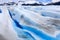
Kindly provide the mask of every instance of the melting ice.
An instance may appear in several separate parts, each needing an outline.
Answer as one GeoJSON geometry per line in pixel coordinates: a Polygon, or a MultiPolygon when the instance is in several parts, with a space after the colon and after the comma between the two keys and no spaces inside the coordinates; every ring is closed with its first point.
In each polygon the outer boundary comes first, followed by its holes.
{"type": "MultiPolygon", "coordinates": [[[[17,22],[20,26],[18,28],[21,28],[23,30],[29,33],[32,35],[33,34],[33,37],[30,36],[31,38],[35,38],[35,40],[42,40],[43,38],[44,40],[49,40],[50,39],[50,40],[59,40],[59,38],[57,38],[57,36],[60,33],[60,25],[59,24],[60,24],[60,16],[59,16],[60,15],[59,13],[60,13],[60,11],[59,11],[60,9],[59,8],[60,8],[60,6],[38,6],[36,7],[34,6],[32,7],[32,6],[17,6],[17,7],[10,7],[10,8],[8,8],[8,9],[11,15],[12,15],[12,18],[14,20],[15,23],[17,22]],[[42,36],[42,35],[44,35],[42,36]],[[36,37],[36,36],[38,36],[36,37]],[[22,28],[21,27],[22,27],[22,28]],[[37,39],[38,38],[38,39],[37,39]]],[[[32,40],[33,40],[33,39],[32,40]]]]}

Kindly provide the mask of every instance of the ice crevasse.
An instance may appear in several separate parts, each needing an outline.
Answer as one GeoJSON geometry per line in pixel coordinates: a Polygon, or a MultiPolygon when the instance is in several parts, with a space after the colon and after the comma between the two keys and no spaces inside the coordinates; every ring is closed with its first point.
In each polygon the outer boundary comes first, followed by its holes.
{"type": "MultiPolygon", "coordinates": [[[[59,30],[60,30],[59,27],[60,27],[59,23],[60,19],[59,18],[60,16],[59,16],[60,15],[58,11],[60,10],[58,9],[59,7],[58,6],[52,6],[51,8],[50,6],[46,6],[44,7],[44,6],[42,7],[40,6],[40,7],[31,7],[30,5],[29,7],[26,6],[24,7],[24,6],[21,6],[21,7],[17,6],[17,8],[14,7],[14,8],[9,8],[8,10],[9,10],[10,13],[10,16],[11,16],[12,20],[14,20],[15,23],[18,28],[20,28],[26,32],[27,32],[30,37],[31,37],[30,40],[33,40],[34,39],[34,40],[59,40],[59,36],[58,36],[60,32],[59,30]],[[37,9],[42,8],[40,10],[37,10],[37,9]],[[56,10],[53,9],[56,8],[56,10]],[[50,9],[48,9],[49,7],[50,9]],[[33,39],[31,39],[32,37],[33,39]],[[53,8],[53,7],[55,7],[53,8]],[[15,9],[17,9],[15,10],[15,9]],[[47,12],[45,13],[45,12],[47,12]],[[54,15],[52,16],[52,15],[54,15]],[[58,8],[57,8],[58,7],[58,8]],[[17,13],[17,14],[16,14],[17,13]],[[30,34],[30,35],[29,34],[30,34]]],[[[17,32],[18,33],[18,32],[17,32]]]]}
{"type": "Polygon", "coordinates": [[[0,33],[2,38],[3,38],[5,38],[0,40],[60,40],[60,24],[59,26],[60,22],[60,10],[59,12],[60,8],[59,10],[60,6],[32,6],[34,7],[30,6],[18,6],[8,7],[4,6],[6,7],[0,7],[0,33]],[[3,36],[4,37],[2,37],[2,36],[3,36]]]}

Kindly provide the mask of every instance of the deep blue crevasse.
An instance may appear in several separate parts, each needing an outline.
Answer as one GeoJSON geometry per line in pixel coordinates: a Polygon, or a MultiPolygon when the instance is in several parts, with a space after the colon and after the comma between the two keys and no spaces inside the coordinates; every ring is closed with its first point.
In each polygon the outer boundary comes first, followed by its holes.
{"type": "Polygon", "coordinates": [[[2,10],[0,8],[0,13],[2,13],[2,10]]]}
{"type": "MultiPolygon", "coordinates": [[[[20,25],[19,22],[16,22],[18,21],[13,19],[11,14],[9,10],[9,13],[11,17],[15,23],[18,28],[25,29],[34,33],[41,38],[45,39],[46,40],[57,40],[57,39],[49,36],[43,33],[43,32],[31,27],[20,25]]],[[[31,36],[28,32],[27,34],[29,34],[31,36]]]]}
{"type": "MultiPolygon", "coordinates": [[[[15,23],[17,25],[15,26],[21,29],[23,29],[23,28],[17,21],[12,18],[12,15],[10,11],[9,12],[10,16],[15,23]]],[[[29,33],[27,32],[23,32],[28,35],[33,39],[31,40],[35,40],[35,38],[29,33]]]]}

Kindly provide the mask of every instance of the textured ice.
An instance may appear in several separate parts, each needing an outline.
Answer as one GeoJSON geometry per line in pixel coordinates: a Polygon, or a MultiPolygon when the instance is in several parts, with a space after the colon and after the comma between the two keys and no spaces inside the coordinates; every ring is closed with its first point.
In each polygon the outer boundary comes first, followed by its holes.
{"type": "Polygon", "coordinates": [[[60,16],[59,16],[60,15],[60,11],[59,11],[60,9],[59,8],[60,8],[60,6],[17,6],[17,7],[11,7],[7,9],[9,10],[9,13],[16,26],[18,26],[16,28],[14,27],[17,32],[18,35],[20,39],[22,37],[22,39],[24,39],[22,35],[27,35],[26,37],[29,37],[25,39],[28,40],[30,38],[30,40],[59,40],[60,36],[57,36],[60,35],[60,25],[59,24],[60,24],[60,16]],[[21,31],[20,29],[22,29],[21,31]],[[18,32],[17,30],[19,30],[18,32]],[[21,35],[20,35],[21,32],[21,35]],[[19,29],[19,28],[21,28],[19,29]],[[17,29],[17,30],[16,29],[17,29]]]}
{"type": "Polygon", "coordinates": [[[0,8],[2,12],[0,14],[0,40],[17,40],[17,35],[15,31],[12,26],[10,19],[11,21],[11,19],[8,13],[9,13],[7,9],[7,7],[3,6],[5,7],[1,6],[0,7],[0,8]]]}
{"type": "MultiPolygon", "coordinates": [[[[16,6],[16,7],[13,6],[13,7],[8,7],[7,9],[6,7],[1,7],[1,10],[2,12],[1,12],[0,18],[2,18],[0,19],[0,22],[1,23],[0,26],[3,26],[1,27],[0,31],[2,31],[2,32],[0,32],[1,35],[3,35],[1,37],[4,36],[3,38],[6,38],[7,40],[60,40],[60,36],[59,35],[60,35],[60,25],[59,24],[60,24],[60,16],[59,16],[60,14],[59,15],[60,11],[59,11],[60,9],[59,8],[60,8],[60,6],[34,6],[32,7],[32,6],[16,6]],[[4,12],[4,9],[6,12],[4,12]],[[4,25],[6,25],[5,27],[4,25]],[[7,25],[8,22],[8,25],[7,25]],[[48,9],[48,8],[50,8],[48,9]],[[5,22],[3,23],[3,22],[5,22]],[[13,29],[13,28],[15,28],[13,29]],[[12,33],[12,32],[14,32],[12,33]],[[7,34],[7,33],[9,33],[7,34]],[[13,35],[13,34],[15,34],[13,35]],[[5,8],[5,9],[4,8],[5,8]],[[55,8],[55,9],[54,9],[55,8]],[[4,13],[4,14],[3,13],[4,13]],[[5,14],[6,13],[6,14],[5,14]],[[6,29],[5,29],[6,28],[6,29]],[[9,28],[9,29],[8,29],[9,28]],[[8,31],[7,30],[8,30],[8,31]],[[6,31],[7,31],[7,32],[6,31]],[[5,32],[5,33],[4,32],[5,32]],[[6,34],[6,35],[5,35],[6,34]]],[[[5,39],[2,39],[5,40],[5,39]]]]}
{"type": "MultiPolygon", "coordinates": [[[[54,7],[54,5],[46,6],[23,6],[20,4],[16,5],[18,6],[13,5],[15,6],[0,6],[0,40],[60,40],[60,6],[55,5],[54,7]]],[[[45,4],[54,2],[58,2],[55,0],[56,1],[52,0],[32,0],[35,1],[45,4]]],[[[29,0],[27,0],[27,1],[26,0],[22,0],[25,1],[26,1],[27,3],[29,3],[29,2],[27,2],[28,1],[31,1],[29,0]]],[[[60,0],[57,0],[59,1],[60,1],[60,0]]]]}

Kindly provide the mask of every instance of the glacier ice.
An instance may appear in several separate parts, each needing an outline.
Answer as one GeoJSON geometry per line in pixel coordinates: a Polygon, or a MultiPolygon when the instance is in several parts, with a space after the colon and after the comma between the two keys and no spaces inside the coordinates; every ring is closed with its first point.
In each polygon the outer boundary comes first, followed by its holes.
{"type": "MultiPolygon", "coordinates": [[[[14,22],[16,21],[17,23],[21,25],[18,28],[20,28],[23,29],[25,31],[29,32],[31,34],[31,33],[35,34],[33,35],[34,38],[37,35],[39,39],[40,40],[41,37],[42,39],[49,40],[50,39],[50,40],[58,40],[57,35],[60,33],[59,27],[60,27],[60,25],[59,25],[60,23],[59,21],[60,21],[60,18],[59,18],[60,16],[59,15],[60,15],[59,13],[59,9],[58,8],[60,8],[59,6],[43,6],[42,8],[41,6],[38,7],[38,6],[36,7],[35,6],[32,7],[31,6],[26,6],[24,7],[24,6],[17,6],[17,8],[16,7],[11,7],[7,9],[9,10],[12,16],[11,16],[13,20],[16,20],[14,22]],[[55,16],[58,16],[58,17],[55,17],[55,16]],[[54,8],[56,8],[56,10],[54,8]],[[39,8],[37,9],[37,8],[39,8]],[[47,12],[45,13],[45,12],[47,12]],[[42,15],[42,14],[44,14],[42,15]],[[34,36],[34,35],[36,35],[34,36]],[[54,7],[54,8],[53,7],[54,7]],[[58,7],[58,8],[57,8],[58,7]],[[22,28],[21,27],[22,27],[22,28]],[[35,30],[35,31],[34,30],[35,30]],[[42,35],[43,35],[43,36],[42,35]]],[[[37,38],[36,40],[38,40],[37,38]]]]}

